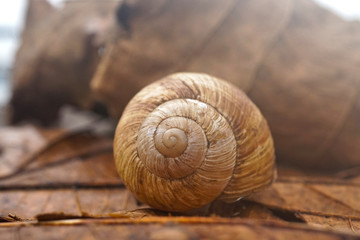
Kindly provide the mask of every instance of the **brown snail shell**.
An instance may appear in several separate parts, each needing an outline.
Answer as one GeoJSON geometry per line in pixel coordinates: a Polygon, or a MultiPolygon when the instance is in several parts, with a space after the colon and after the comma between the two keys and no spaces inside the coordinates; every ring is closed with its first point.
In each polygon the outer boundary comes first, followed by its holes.
{"type": "Polygon", "coordinates": [[[116,131],[114,143],[114,151],[116,167],[127,188],[140,200],[155,208],[170,211],[185,211],[202,207],[216,199],[226,202],[232,202],[272,183],[276,175],[274,150],[272,137],[266,121],[258,109],[243,92],[231,84],[208,75],[191,73],[179,73],[171,75],[144,88],[129,102],[120,120],[116,131]]]}

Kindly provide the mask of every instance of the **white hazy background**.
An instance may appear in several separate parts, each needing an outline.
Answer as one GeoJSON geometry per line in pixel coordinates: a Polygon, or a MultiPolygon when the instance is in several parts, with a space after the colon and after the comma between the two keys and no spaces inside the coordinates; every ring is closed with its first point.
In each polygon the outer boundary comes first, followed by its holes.
{"type": "MultiPolygon", "coordinates": [[[[2,0],[0,3],[0,106],[6,104],[9,98],[10,87],[9,82],[11,68],[14,58],[15,53],[19,43],[19,38],[22,28],[24,15],[26,8],[27,0],[2,0]]],[[[324,7],[334,12],[347,20],[360,20],[360,0],[313,0],[324,7]]],[[[49,0],[54,6],[61,7],[63,0],[49,0]]]]}
{"type": "MultiPolygon", "coordinates": [[[[9,99],[10,95],[10,85],[9,81],[11,69],[14,59],[17,48],[19,44],[19,37],[21,34],[23,24],[23,20],[25,12],[26,12],[27,0],[2,0],[0,3],[0,112],[1,110],[1,106],[6,104],[9,99]]],[[[61,7],[62,0],[49,0],[54,6],[61,7]]]]}

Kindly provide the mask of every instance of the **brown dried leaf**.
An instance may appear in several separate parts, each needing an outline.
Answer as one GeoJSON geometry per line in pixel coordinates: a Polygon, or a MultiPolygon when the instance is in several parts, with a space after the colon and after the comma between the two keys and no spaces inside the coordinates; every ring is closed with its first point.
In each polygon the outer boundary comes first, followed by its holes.
{"type": "Polygon", "coordinates": [[[320,185],[314,184],[310,186],[313,190],[317,191],[327,197],[333,199],[333,200],[360,212],[360,185],[335,185],[331,186],[322,184],[320,185]]]}
{"type": "Polygon", "coordinates": [[[326,177],[310,178],[303,176],[298,178],[286,179],[281,179],[267,190],[255,194],[249,197],[249,200],[263,205],[274,211],[281,211],[286,213],[290,213],[309,224],[329,228],[348,231],[353,231],[358,225],[360,218],[358,199],[360,189],[360,185],[350,181],[331,179],[326,177]]]}
{"type": "MultiPolygon", "coordinates": [[[[13,158],[8,161],[18,163],[0,177],[0,188],[7,189],[31,186],[73,185],[80,184],[117,184],[121,183],[115,169],[112,154],[112,140],[95,136],[89,133],[86,128],[68,132],[63,132],[59,134],[56,130],[55,138],[51,138],[48,142],[33,152],[18,158],[13,158]]],[[[36,142],[34,137],[31,137],[30,142],[36,142]]],[[[4,162],[0,161],[0,164],[4,162]]]]}
{"type": "Polygon", "coordinates": [[[23,164],[27,161],[26,157],[45,145],[45,140],[42,136],[34,127],[29,126],[19,127],[20,128],[6,127],[0,128],[0,178],[11,174],[16,171],[23,164]]]}
{"type": "Polygon", "coordinates": [[[124,187],[116,172],[111,151],[111,140],[95,136],[83,131],[70,134],[56,130],[57,134],[49,132],[46,136],[55,136],[50,143],[16,174],[0,180],[0,209],[1,221],[7,221],[0,226],[14,226],[21,223],[23,227],[21,231],[8,228],[15,234],[41,234],[46,234],[44,228],[53,229],[48,231],[49,237],[58,228],[67,236],[72,234],[78,237],[77,232],[81,226],[73,226],[62,230],[61,225],[85,224],[90,231],[90,235],[84,232],[85,236],[107,236],[111,228],[116,232],[119,228],[139,238],[143,237],[142,233],[133,232],[143,228],[149,234],[165,236],[185,231],[185,236],[195,236],[206,237],[214,235],[204,230],[210,225],[220,231],[216,237],[229,237],[235,234],[248,236],[248,239],[264,238],[268,234],[275,239],[291,238],[299,234],[302,239],[320,237],[337,239],[351,237],[348,233],[357,233],[359,228],[360,212],[358,200],[360,192],[360,186],[354,178],[347,179],[328,176],[306,176],[299,172],[282,168],[279,180],[268,189],[253,195],[247,199],[233,204],[227,204],[216,202],[199,211],[185,214],[209,216],[205,218],[172,218],[166,213],[150,209],[141,209],[136,200],[124,187]],[[31,226],[33,223],[23,219],[36,219],[47,226],[31,226]],[[169,222],[175,223],[180,228],[168,229],[169,222]],[[260,222],[253,222],[257,219],[268,220],[267,224],[260,222]],[[155,233],[147,227],[157,225],[155,233]],[[346,231],[345,235],[333,231],[335,230],[346,231]],[[137,229],[135,224],[145,224],[137,229]],[[106,232],[97,231],[106,227],[106,232]],[[15,218],[8,218],[10,212],[15,218]],[[156,216],[169,216],[157,219],[156,216]],[[95,228],[93,223],[101,225],[95,228]],[[229,218],[214,217],[217,215],[229,218]],[[125,223],[132,225],[121,226],[125,223]],[[230,233],[226,236],[225,230],[230,233]],[[112,227],[106,226],[113,223],[112,227]]]}
{"type": "MultiPolygon", "coordinates": [[[[40,236],[46,239],[74,239],[78,240],[85,239],[171,239],[259,239],[273,239],[277,240],[294,239],[331,239],[335,240],[339,239],[360,239],[357,235],[332,231],[310,227],[302,226],[298,224],[258,221],[243,219],[210,218],[192,217],[145,217],[140,219],[123,218],[109,219],[84,219],[62,220],[37,223],[20,224],[16,223],[5,223],[7,227],[0,230],[5,229],[12,235],[17,235],[19,239],[36,239],[40,236]]],[[[8,233],[3,236],[9,236],[8,233]]]]}
{"type": "Polygon", "coordinates": [[[115,9],[120,0],[104,1],[89,0],[85,1],[66,1],[63,8],[59,9],[51,8],[46,0],[31,0],[26,15],[27,22],[25,30],[22,35],[22,40],[15,60],[12,80],[13,90],[11,104],[13,108],[12,115],[12,121],[16,122],[26,119],[37,119],[44,123],[48,123],[56,119],[59,108],[65,104],[73,104],[88,108],[93,105],[93,98],[90,94],[89,82],[95,70],[100,58],[99,51],[102,48],[105,36],[110,33],[110,26],[115,20],[115,9]]]}
{"type": "Polygon", "coordinates": [[[132,96],[146,85],[171,73],[178,71],[204,72],[224,79],[233,83],[244,90],[260,109],[268,121],[272,132],[279,162],[309,169],[324,169],[334,171],[359,165],[360,145],[360,87],[359,54],[360,26],[359,22],[347,22],[310,0],[283,0],[261,1],[242,0],[226,1],[171,1],[149,0],[145,1],[130,1],[127,6],[131,31],[126,38],[119,32],[117,42],[110,41],[91,84],[93,90],[105,102],[113,116],[117,119],[132,96]],[[150,6],[155,11],[145,11],[150,6]]]}
{"type": "Polygon", "coordinates": [[[121,211],[110,213],[109,216],[116,218],[140,218],[152,216],[165,216],[169,215],[168,213],[164,212],[149,208],[146,208],[142,209],[137,209],[130,211],[121,211]]]}
{"type": "MultiPolygon", "coordinates": [[[[297,183],[289,183],[277,182],[270,188],[262,192],[256,193],[249,198],[253,201],[263,204],[266,206],[282,209],[295,212],[318,213],[331,215],[360,217],[360,212],[340,200],[334,199],[312,188],[313,184],[297,183]]],[[[353,192],[349,192],[348,197],[352,197],[353,192]]],[[[335,186],[326,186],[329,188],[336,188],[336,184],[335,186]]],[[[346,198],[347,195],[343,196],[346,198]]]]}
{"type": "Polygon", "coordinates": [[[139,207],[135,199],[132,195],[126,194],[128,190],[122,189],[108,189],[104,188],[100,189],[70,189],[38,190],[32,189],[0,191],[0,213],[5,217],[8,213],[12,213],[23,218],[33,218],[37,215],[45,215],[48,219],[53,213],[53,217],[62,215],[76,217],[89,217],[104,216],[110,213],[127,210],[133,210],[139,207]]]}
{"type": "Polygon", "coordinates": [[[360,232],[360,219],[354,219],[345,217],[327,216],[319,216],[303,213],[298,213],[298,216],[302,218],[305,222],[311,226],[324,227],[322,228],[338,230],[342,231],[355,233],[359,234],[360,232]]]}

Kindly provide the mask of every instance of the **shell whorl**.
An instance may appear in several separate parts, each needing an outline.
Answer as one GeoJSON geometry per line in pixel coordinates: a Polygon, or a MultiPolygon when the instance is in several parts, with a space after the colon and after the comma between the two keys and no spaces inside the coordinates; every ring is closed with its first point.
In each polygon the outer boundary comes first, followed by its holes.
{"type": "Polygon", "coordinates": [[[134,194],[138,199],[158,209],[173,211],[184,211],[201,207],[217,198],[230,202],[271,183],[274,178],[274,152],[272,138],[265,120],[257,108],[246,96],[242,91],[223,81],[204,74],[179,73],[167,77],[146,87],[131,100],[125,110],[117,128],[114,144],[114,152],[117,169],[125,184],[134,194]]]}

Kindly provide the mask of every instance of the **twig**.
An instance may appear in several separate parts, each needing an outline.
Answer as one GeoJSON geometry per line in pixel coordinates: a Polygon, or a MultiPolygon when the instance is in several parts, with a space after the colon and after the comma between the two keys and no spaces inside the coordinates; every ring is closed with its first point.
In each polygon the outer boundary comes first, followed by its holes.
{"type": "Polygon", "coordinates": [[[25,220],[19,217],[14,214],[10,213],[8,213],[9,218],[13,219],[15,221],[23,221],[25,220]]]}
{"type": "Polygon", "coordinates": [[[351,218],[348,218],[348,220],[351,230],[355,233],[356,232],[353,226],[351,218]]]}

